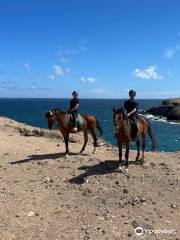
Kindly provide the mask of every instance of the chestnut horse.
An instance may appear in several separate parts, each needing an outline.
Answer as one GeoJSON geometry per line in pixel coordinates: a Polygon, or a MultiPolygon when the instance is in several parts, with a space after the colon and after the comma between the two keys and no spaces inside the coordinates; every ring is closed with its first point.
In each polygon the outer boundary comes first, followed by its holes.
{"type": "Polygon", "coordinates": [[[126,166],[125,170],[129,169],[128,168],[128,162],[130,146],[132,140],[136,141],[137,149],[137,153],[136,160],[137,162],[140,161],[142,165],[144,162],[144,154],[146,139],[146,134],[148,133],[151,139],[152,145],[152,151],[155,151],[156,147],[156,142],[153,131],[150,125],[149,121],[142,116],[138,116],[137,120],[138,132],[133,137],[132,134],[130,121],[128,118],[123,108],[119,109],[117,109],[113,108],[114,115],[113,116],[117,140],[117,144],[119,149],[119,166],[121,170],[122,162],[122,144],[126,144],[125,160],[126,158],[126,166]],[[142,145],[142,156],[140,159],[140,141],[139,137],[141,137],[142,145]]]}
{"type": "MultiPolygon", "coordinates": [[[[69,150],[68,145],[69,139],[69,135],[72,131],[73,127],[68,121],[68,113],[60,110],[61,109],[53,109],[46,112],[45,115],[48,122],[48,126],[49,130],[51,130],[53,126],[54,121],[56,120],[59,124],[59,129],[64,139],[66,149],[65,154],[65,156],[68,156],[69,150]]],[[[82,114],[83,122],[79,127],[78,125],[78,132],[83,131],[84,133],[84,143],[82,148],[80,152],[81,154],[85,149],[86,145],[88,141],[88,132],[90,132],[93,138],[94,144],[94,149],[93,153],[95,153],[96,149],[97,146],[98,148],[98,144],[95,129],[97,128],[99,131],[101,138],[103,134],[103,133],[102,129],[97,118],[93,115],[88,114],[84,114],[83,116],[82,114]]]]}

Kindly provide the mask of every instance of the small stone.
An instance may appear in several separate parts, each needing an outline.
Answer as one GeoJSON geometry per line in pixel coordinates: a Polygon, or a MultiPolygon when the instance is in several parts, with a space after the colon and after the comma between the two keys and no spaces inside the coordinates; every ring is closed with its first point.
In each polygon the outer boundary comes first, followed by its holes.
{"type": "Polygon", "coordinates": [[[119,185],[119,181],[116,181],[115,184],[118,185],[119,185]]]}
{"type": "Polygon", "coordinates": [[[34,212],[33,213],[32,211],[28,213],[27,216],[30,217],[34,216],[35,215],[34,212]]]}
{"type": "Polygon", "coordinates": [[[173,209],[177,207],[175,206],[177,205],[173,204],[171,206],[173,209]]]}
{"type": "Polygon", "coordinates": [[[132,221],[132,225],[135,229],[136,228],[139,226],[139,223],[135,220],[132,221]]]}
{"type": "Polygon", "coordinates": [[[146,198],[143,197],[139,200],[142,202],[146,202],[146,198]]]}
{"type": "Polygon", "coordinates": [[[171,221],[167,220],[164,222],[169,225],[171,224],[171,221]]]}
{"type": "Polygon", "coordinates": [[[127,237],[131,237],[132,235],[132,233],[130,231],[127,235],[129,236],[127,237]]]}
{"type": "Polygon", "coordinates": [[[123,193],[127,193],[126,194],[129,192],[128,189],[124,188],[126,189],[123,189],[123,193]]]}

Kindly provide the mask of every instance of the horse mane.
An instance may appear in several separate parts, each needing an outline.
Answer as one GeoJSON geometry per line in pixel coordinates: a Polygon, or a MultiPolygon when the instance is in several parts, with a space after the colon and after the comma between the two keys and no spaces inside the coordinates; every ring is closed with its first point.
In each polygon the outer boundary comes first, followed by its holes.
{"type": "Polygon", "coordinates": [[[126,120],[126,113],[124,108],[122,107],[117,109],[116,110],[116,111],[118,114],[122,114],[124,120],[125,118],[126,120]]]}
{"type": "Polygon", "coordinates": [[[66,114],[67,112],[60,110],[62,109],[57,108],[50,110],[56,114],[66,114]]]}

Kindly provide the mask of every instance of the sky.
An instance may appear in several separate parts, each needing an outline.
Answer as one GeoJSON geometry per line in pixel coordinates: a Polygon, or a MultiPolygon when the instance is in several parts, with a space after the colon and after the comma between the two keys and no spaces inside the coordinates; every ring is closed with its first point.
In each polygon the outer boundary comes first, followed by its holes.
{"type": "Polygon", "coordinates": [[[0,97],[55,98],[70,98],[73,90],[78,90],[80,98],[126,98],[130,89],[136,90],[138,98],[148,99],[153,98],[163,98],[180,97],[180,0],[37,0],[0,0],[0,97]]]}

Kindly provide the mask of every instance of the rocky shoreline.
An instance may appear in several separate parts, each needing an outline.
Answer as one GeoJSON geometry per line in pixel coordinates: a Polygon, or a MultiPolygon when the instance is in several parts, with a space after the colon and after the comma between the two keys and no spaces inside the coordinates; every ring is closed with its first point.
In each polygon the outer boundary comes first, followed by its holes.
{"type": "Polygon", "coordinates": [[[180,235],[179,225],[180,213],[179,209],[180,197],[180,177],[179,152],[169,153],[163,153],[145,152],[145,165],[136,165],[134,161],[136,154],[135,150],[130,152],[130,164],[128,174],[120,173],[117,168],[118,154],[118,148],[104,142],[103,146],[98,148],[96,154],[92,155],[93,147],[91,137],[84,154],[79,154],[82,144],[83,134],[73,134],[70,139],[70,158],[64,158],[64,143],[59,131],[50,131],[45,129],[35,128],[0,116],[0,143],[1,147],[0,178],[1,185],[0,190],[0,239],[7,240],[77,240],[81,239],[116,240],[140,239],[135,230],[138,226],[149,232],[143,234],[143,239],[161,239],[178,240],[180,235]],[[157,233],[157,229],[164,230],[169,233],[157,233]]]}
{"type": "Polygon", "coordinates": [[[180,122],[180,98],[174,98],[176,99],[171,99],[163,100],[160,106],[159,107],[155,107],[151,108],[146,111],[147,114],[153,114],[155,116],[162,116],[166,118],[167,118],[167,120],[171,121],[171,120],[180,122]]]}

